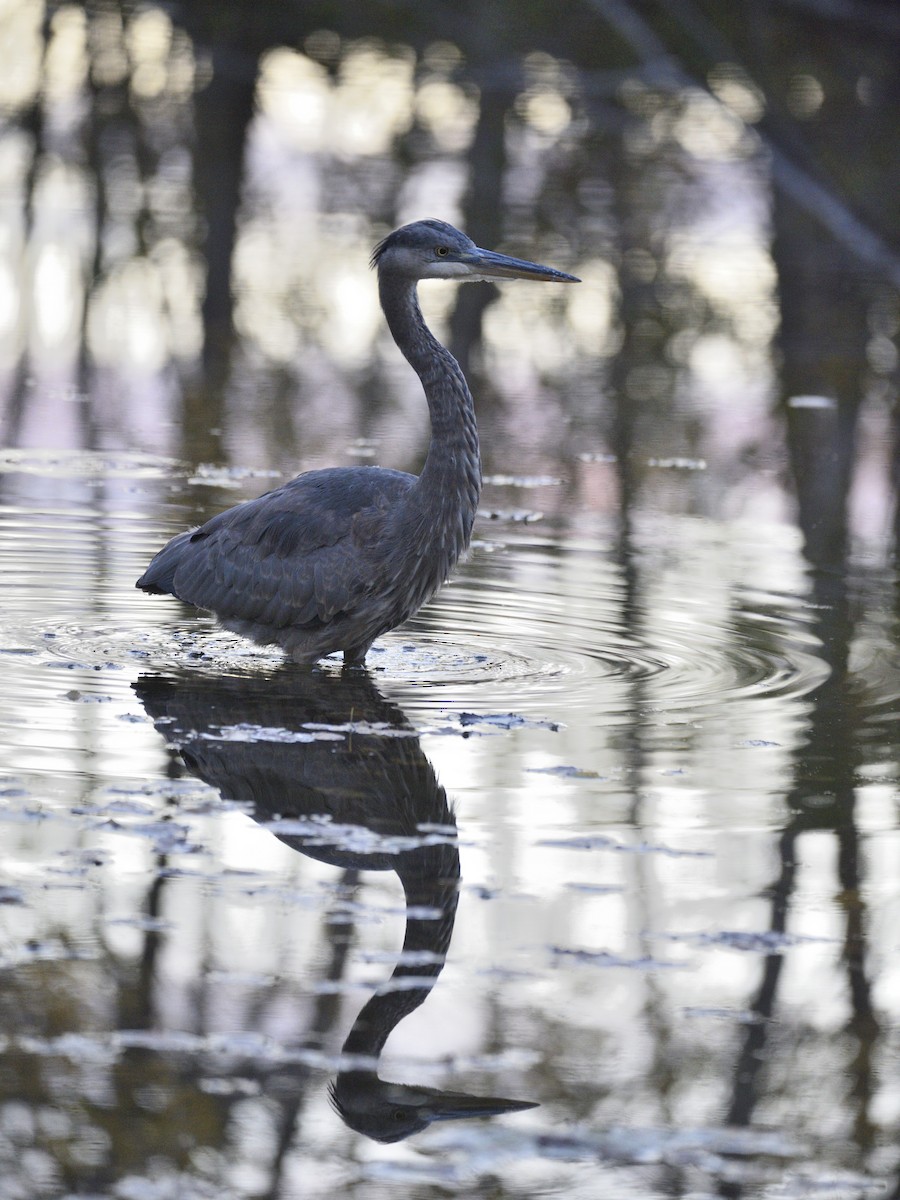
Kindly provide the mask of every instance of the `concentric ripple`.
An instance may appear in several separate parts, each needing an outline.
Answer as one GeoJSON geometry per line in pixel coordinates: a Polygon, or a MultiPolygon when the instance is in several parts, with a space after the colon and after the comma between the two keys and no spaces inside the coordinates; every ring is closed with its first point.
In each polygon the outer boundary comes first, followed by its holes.
{"type": "MultiPolygon", "coordinates": [[[[530,526],[500,524],[503,544],[478,543],[472,558],[429,606],[403,628],[378,640],[367,662],[375,678],[427,706],[533,711],[560,708],[614,723],[638,715],[698,710],[755,697],[803,697],[829,674],[814,633],[814,612],[799,588],[776,593],[748,583],[754,572],[737,570],[709,535],[709,523],[698,527],[702,537],[686,551],[702,559],[689,571],[654,547],[631,570],[616,565],[610,549],[595,539],[577,542],[535,537],[530,526]]],[[[166,534],[129,509],[126,463],[107,469],[119,488],[114,509],[99,510],[88,478],[81,501],[35,510],[28,501],[32,485],[24,482],[20,504],[0,510],[0,560],[7,598],[0,651],[7,660],[30,658],[30,664],[94,672],[192,667],[198,670],[266,672],[282,664],[281,654],[219,630],[211,618],[167,598],[151,598],[134,590],[134,579],[166,534]]],[[[134,464],[136,479],[152,477],[152,462],[134,464]]],[[[337,656],[322,669],[338,669],[337,656]]],[[[499,526],[484,522],[493,536],[499,526]]]]}
{"type": "Polygon", "coordinates": [[[636,601],[627,595],[623,579],[599,550],[519,545],[470,566],[462,578],[444,590],[408,628],[415,631],[418,653],[402,664],[427,678],[430,667],[447,665],[446,647],[451,644],[467,664],[476,659],[474,675],[483,683],[500,684],[523,699],[564,692],[567,706],[586,706],[610,718],[632,713],[703,708],[757,695],[788,698],[803,696],[828,678],[829,668],[820,656],[809,610],[796,595],[754,595],[752,611],[746,594],[737,589],[726,606],[717,587],[697,580],[692,592],[670,594],[652,587],[636,601]],[[429,659],[429,647],[440,637],[443,653],[439,663],[429,659]]]}
{"type": "MultiPolygon", "coordinates": [[[[781,598],[787,615],[771,616],[749,628],[732,614],[704,620],[702,598],[684,598],[677,612],[641,604],[623,616],[620,587],[610,571],[597,571],[597,579],[585,578],[582,591],[562,590],[555,558],[547,557],[540,593],[520,591],[514,584],[521,553],[510,549],[501,579],[470,574],[449,588],[409,625],[379,640],[370,652],[367,665],[376,678],[418,689],[464,689],[466,704],[471,688],[528,704],[565,692],[567,705],[586,704],[612,718],[643,710],[684,710],[756,695],[788,697],[805,695],[829,674],[804,615],[793,597],[781,598]]],[[[132,664],[163,670],[191,665],[197,669],[268,671],[284,662],[277,648],[257,646],[217,628],[212,619],[171,602],[145,601],[146,612],[128,598],[129,620],[100,628],[69,622],[60,624],[31,622],[22,639],[54,659],[86,668],[132,664]],[[145,619],[159,616],[162,607],[165,622],[149,629],[145,619]]],[[[340,656],[332,656],[322,667],[340,667],[340,656]]],[[[495,555],[487,567],[499,565],[495,555]]]]}

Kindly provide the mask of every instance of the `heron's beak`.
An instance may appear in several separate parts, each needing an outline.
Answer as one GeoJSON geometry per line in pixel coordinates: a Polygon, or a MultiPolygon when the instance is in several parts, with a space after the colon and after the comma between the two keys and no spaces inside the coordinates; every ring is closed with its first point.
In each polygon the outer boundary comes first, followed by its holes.
{"type": "Polygon", "coordinates": [[[426,1104],[431,1121],[439,1121],[494,1116],[531,1109],[538,1106],[536,1102],[514,1100],[505,1098],[473,1096],[465,1093],[445,1092],[440,1093],[436,1092],[426,1104]]]}
{"type": "Polygon", "coordinates": [[[516,278],[556,282],[582,282],[579,278],[547,266],[477,248],[460,255],[459,261],[467,267],[469,273],[467,277],[471,280],[511,279],[516,278]]]}

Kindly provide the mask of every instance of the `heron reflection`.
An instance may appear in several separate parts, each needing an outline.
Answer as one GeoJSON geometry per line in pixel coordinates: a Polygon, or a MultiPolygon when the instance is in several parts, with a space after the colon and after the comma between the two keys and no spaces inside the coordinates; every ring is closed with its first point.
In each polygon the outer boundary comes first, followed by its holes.
{"type": "Polygon", "coordinates": [[[212,677],[194,672],[172,677],[143,676],[134,687],[148,714],[179,752],[190,772],[217,788],[224,798],[250,805],[253,818],[271,826],[281,841],[311,858],[346,869],[396,871],[403,887],[407,912],[403,948],[391,975],[361,1009],[342,1047],[343,1066],[329,1088],[334,1108],[350,1128],[382,1142],[397,1142],[439,1120],[490,1116],[534,1107],[532,1102],[473,1095],[380,1079],[376,1064],[394,1027],[424,1002],[444,967],[457,911],[460,867],[454,814],[415,733],[400,709],[381,695],[365,672],[328,675],[287,670],[272,677],[212,677]],[[240,740],[231,734],[240,725],[240,740]]]}

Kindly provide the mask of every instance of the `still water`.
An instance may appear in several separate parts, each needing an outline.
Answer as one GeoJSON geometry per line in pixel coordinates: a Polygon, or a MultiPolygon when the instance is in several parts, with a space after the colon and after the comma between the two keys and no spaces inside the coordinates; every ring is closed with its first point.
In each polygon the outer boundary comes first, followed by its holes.
{"type": "MultiPolygon", "coordinates": [[[[3,1196],[252,1197],[489,1195],[863,1197],[892,1193],[897,1122],[899,825],[895,799],[898,666],[890,577],[875,565],[816,581],[792,524],[717,520],[641,505],[626,532],[606,515],[553,506],[558,479],[502,476],[488,482],[470,561],[415,621],[376,644],[367,671],[343,674],[335,661],[310,674],[227,634],[195,610],[135,592],[133,582],[156,547],[185,523],[266,485],[150,456],[19,451],[3,455],[0,510],[2,791],[0,1146],[3,1196]]],[[[699,465],[661,466],[665,478],[699,465]]]]}

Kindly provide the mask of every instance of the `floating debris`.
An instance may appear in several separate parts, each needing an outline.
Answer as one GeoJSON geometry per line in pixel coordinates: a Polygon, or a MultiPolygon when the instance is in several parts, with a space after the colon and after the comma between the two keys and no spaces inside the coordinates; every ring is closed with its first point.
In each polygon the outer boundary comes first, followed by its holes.
{"type": "Polygon", "coordinates": [[[101,957],[97,951],[72,946],[59,939],[30,940],[19,946],[8,947],[0,951],[0,971],[19,967],[36,962],[79,961],[92,961],[101,957]]]}
{"type": "Polygon", "coordinates": [[[241,485],[246,479],[265,478],[280,478],[282,474],[279,470],[224,466],[206,463],[198,464],[193,474],[189,476],[188,483],[194,486],[213,486],[231,488],[235,488],[241,485]]]}
{"type": "Polygon", "coordinates": [[[142,824],[131,824],[112,819],[100,823],[100,827],[110,828],[115,832],[144,838],[152,843],[154,852],[158,855],[176,854],[195,854],[203,852],[201,846],[188,840],[190,831],[187,826],[164,820],[142,824]]]}
{"type": "Polygon", "coordinates": [[[95,663],[73,660],[52,660],[42,664],[49,668],[98,672],[103,671],[122,671],[125,665],[111,661],[95,663]]]}
{"type": "Polygon", "coordinates": [[[260,1081],[241,1077],[219,1077],[200,1079],[197,1085],[200,1091],[210,1095],[223,1096],[257,1096],[262,1092],[262,1086],[260,1081]]]}
{"type": "Polygon", "coordinates": [[[646,465],[653,468],[674,470],[693,471],[703,471],[707,469],[706,460],[677,456],[659,458],[651,457],[646,460],[646,465]]]}
{"type": "Polygon", "coordinates": [[[334,724],[308,722],[304,723],[303,729],[322,734],[322,740],[332,740],[330,735],[335,734],[339,739],[343,734],[391,738],[415,738],[419,737],[419,732],[411,727],[400,726],[381,721],[372,722],[363,720],[351,721],[334,724]]]}
{"type": "MultiPolygon", "coordinates": [[[[101,816],[112,813],[123,815],[151,816],[155,810],[154,806],[149,801],[126,799],[114,799],[105,804],[73,806],[70,811],[75,815],[84,815],[101,816]]],[[[110,794],[115,794],[114,790],[110,788],[110,794]]]]}
{"type": "Polygon", "coordinates": [[[853,1172],[833,1171],[825,1170],[820,1174],[813,1170],[802,1169],[788,1175],[777,1185],[767,1189],[766,1196],[772,1200],[807,1200],[815,1196],[832,1197],[836,1200],[866,1200],[870,1197],[881,1197],[892,1195],[885,1181],[853,1172]]]}
{"type": "Polygon", "coordinates": [[[343,849],[358,854],[378,854],[395,855],[422,848],[439,845],[457,845],[456,831],[449,833],[427,833],[419,835],[383,835],[366,826],[335,823],[326,815],[316,815],[306,818],[279,818],[261,823],[261,827],[281,837],[301,837],[309,847],[338,845],[343,849]]]}
{"type": "Polygon", "coordinates": [[[197,734],[198,738],[205,741],[258,743],[263,742],[286,743],[309,743],[317,741],[342,741],[342,735],[324,730],[294,730],[281,727],[268,727],[250,723],[239,723],[234,725],[225,725],[216,727],[216,732],[205,730],[197,734]]]}
{"type": "Polygon", "coordinates": [[[45,1038],[34,1036],[22,1036],[15,1040],[14,1045],[20,1052],[41,1057],[56,1057],[65,1058],[82,1065],[91,1064],[112,1065],[118,1056],[110,1036],[86,1034],[67,1033],[55,1037],[45,1038]]]}
{"type": "Polygon", "coordinates": [[[539,522],[545,518],[543,512],[523,509],[502,509],[484,511],[479,514],[488,520],[527,524],[539,522]]]}
{"type": "Polygon", "coordinates": [[[701,1018],[730,1021],[742,1025],[762,1024],[766,1019],[760,1014],[749,1010],[710,1006],[686,1006],[681,1009],[682,1015],[688,1018],[701,1018]]]}
{"type": "Polygon", "coordinates": [[[478,898],[482,900],[492,900],[496,898],[499,893],[499,889],[482,884],[476,884],[472,885],[468,885],[466,889],[478,898]]]}
{"type": "Polygon", "coordinates": [[[477,976],[515,983],[519,981],[540,979],[540,972],[533,970],[493,967],[478,969],[477,976]]]}
{"type": "Polygon", "coordinates": [[[678,849],[663,845],[642,842],[631,845],[620,842],[606,835],[584,835],[561,839],[544,839],[536,843],[538,846],[562,849],[586,850],[603,849],[626,853],[641,854],[659,854],[671,857],[712,857],[711,853],[707,851],[678,849]]]}
{"type": "Polygon", "coordinates": [[[533,773],[544,774],[568,778],[584,778],[603,779],[608,778],[595,771],[570,765],[557,765],[555,766],[527,768],[527,773],[533,773]]]}
{"type": "Polygon", "coordinates": [[[564,482],[562,478],[554,476],[522,476],[503,474],[496,474],[483,477],[483,483],[487,485],[513,487],[526,489],[560,485],[564,482]]]}
{"type": "Polygon", "coordinates": [[[595,894],[599,895],[614,894],[619,894],[624,891],[624,887],[620,885],[612,885],[596,884],[584,882],[571,881],[565,884],[567,889],[587,894],[595,894]]]}
{"type": "Polygon", "coordinates": [[[675,969],[685,970],[685,964],[666,960],[661,960],[647,955],[636,958],[628,958],[605,951],[593,951],[555,946],[551,946],[550,951],[554,960],[565,958],[587,965],[608,968],[624,968],[636,970],[675,969]]]}
{"type": "Polygon", "coordinates": [[[0,800],[25,797],[30,794],[26,788],[18,781],[9,781],[7,782],[0,782],[0,800]]]}
{"type": "Polygon", "coordinates": [[[556,732],[562,728],[561,724],[549,720],[530,718],[514,713],[501,713],[481,714],[463,711],[456,715],[459,724],[467,728],[480,725],[498,727],[503,729],[524,728],[539,728],[546,729],[556,732]]]}
{"type": "MultiPolygon", "coordinates": [[[[44,451],[39,449],[6,449],[0,453],[0,473],[14,472],[23,474],[50,475],[60,478],[123,477],[169,478],[179,465],[175,460],[153,455],[124,454],[120,457],[78,449],[69,451],[63,450],[44,451]]],[[[73,390],[70,398],[77,400],[83,395],[73,390]]]]}
{"type": "Polygon", "coordinates": [[[166,919],[153,917],[145,915],[133,915],[135,916],[109,917],[104,919],[104,924],[111,926],[121,926],[133,928],[141,931],[154,933],[170,931],[174,928],[174,924],[166,919]]]}
{"type": "Polygon", "coordinates": [[[583,835],[561,839],[542,839],[536,844],[541,847],[560,849],[588,850],[601,849],[610,849],[615,850],[621,848],[621,844],[614,839],[605,835],[583,835]]]}
{"type": "Polygon", "coordinates": [[[259,988],[271,988],[276,981],[272,975],[258,972],[218,969],[208,970],[205,977],[208,982],[227,984],[244,987],[259,988]]]}
{"type": "Polygon", "coordinates": [[[718,946],[743,952],[777,954],[800,944],[815,943],[835,943],[837,939],[807,935],[790,934],[778,931],[746,931],[722,930],[724,931],[688,933],[658,933],[650,935],[657,939],[678,942],[683,942],[706,946],[718,946]]]}

